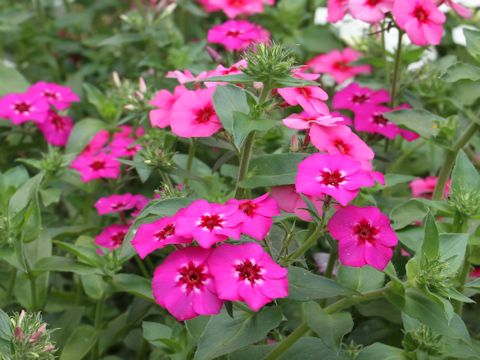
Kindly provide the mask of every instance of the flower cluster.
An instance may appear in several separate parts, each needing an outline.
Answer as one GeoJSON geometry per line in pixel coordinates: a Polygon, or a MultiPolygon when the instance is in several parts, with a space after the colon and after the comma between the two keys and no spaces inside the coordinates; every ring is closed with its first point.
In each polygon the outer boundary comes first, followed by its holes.
{"type": "Polygon", "coordinates": [[[71,118],[65,115],[65,111],[70,107],[71,103],[80,101],[78,96],[68,87],[53,83],[49,83],[41,81],[32,85],[23,93],[11,93],[0,98],[0,118],[9,119],[14,125],[18,125],[28,122],[33,122],[41,132],[48,143],[55,146],[65,146],[73,128],[73,122],[71,118]]]}
{"type": "Polygon", "coordinates": [[[269,32],[260,26],[245,20],[229,20],[224,23],[213,27],[209,30],[207,38],[208,42],[222,44],[228,51],[236,51],[244,49],[255,43],[268,42],[270,37],[269,32]]]}
{"type": "Polygon", "coordinates": [[[264,12],[264,4],[272,6],[275,4],[275,0],[197,0],[203,7],[207,12],[223,11],[229,18],[233,18],[237,17],[241,15],[250,15],[264,12]]]}

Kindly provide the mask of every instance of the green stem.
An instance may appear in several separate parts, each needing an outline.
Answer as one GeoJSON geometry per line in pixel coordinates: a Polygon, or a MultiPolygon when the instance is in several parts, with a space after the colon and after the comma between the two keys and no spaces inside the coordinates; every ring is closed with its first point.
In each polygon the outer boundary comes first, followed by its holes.
{"type": "Polygon", "coordinates": [[[444,190],[450,176],[451,170],[452,170],[458,153],[471,139],[480,128],[480,125],[474,122],[472,122],[467,128],[457,141],[453,146],[451,150],[448,151],[441,169],[439,175],[436,187],[435,188],[432,199],[435,200],[441,200],[444,192],[444,190]]]}
{"type": "MultiPolygon", "coordinates": [[[[189,148],[187,163],[186,168],[187,172],[190,173],[192,169],[194,159],[196,150],[196,143],[194,139],[192,137],[191,142],[189,148]]],[[[189,181],[188,177],[185,177],[184,180],[184,185],[188,185],[188,181],[189,181]]]]}
{"type": "Polygon", "coordinates": [[[332,276],[335,264],[338,257],[338,254],[336,249],[332,247],[328,261],[326,270],[324,276],[328,278],[331,278],[332,276]]]}
{"type": "MultiPolygon", "coordinates": [[[[461,271],[458,277],[458,279],[461,285],[456,289],[461,293],[463,293],[465,284],[468,279],[468,278],[470,271],[471,266],[469,261],[468,260],[469,255],[468,248],[467,246],[467,252],[466,252],[461,271]]],[[[453,305],[456,313],[460,316],[462,315],[463,309],[463,302],[459,301],[454,301],[453,305]]]]}
{"type": "Polygon", "coordinates": [[[12,268],[12,272],[9,279],[6,293],[5,297],[5,301],[7,304],[7,306],[10,299],[13,292],[14,287],[17,275],[17,270],[16,268],[12,268]]]}
{"type": "MultiPolygon", "coordinates": [[[[359,303],[373,300],[381,297],[389,287],[388,284],[386,287],[379,289],[363,293],[363,294],[342,299],[330,305],[324,309],[327,314],[332,314],[359,303]]],[[[279,358],[298,340],[310,330],[306,321],[303,321],[291,334],[280,342],[263,360],[274,360],[279,358]]]]}
{"type": "Polygon", "coordinates": [[[134,258],[135,258],[135,261],[142,274],[146,279],[150,279],[150,275],[147,269],[137,254],[134,258]]]}
{"type": "Polygon", "coordinates": [[[240,153],[240,162],[239,169],[237,177],[237,181],[235,194],[235,198],[240,198],[244,194],[243,190],[240,185],[240,182],[245,179],[247,175],[252,151],[254,143],[255,135],[255,131],[253,131],[248,134],[244,144],[240,153]]]}
{"type": "Polygon", "coordinates": [[[395,160],[387,169],[386,173],[395,173],[395,172],[401,164],[420,148],[425,145],[425,143],[422,139],[418,139],[412,146],[395,160]]]}
{"type": "Polygon", "coordinates": [[[37,297],[36,278],[34,274],[32,273],[30,265],[24,250],[23,235],[20,240],[20,250],[23,264],[25,268],[25,271],[29,280],[30,284],[31,297],[32,303],[32,311],[36,311],[38,310],[37,297]]]}
{"type": "MultiPolygon", "coordinates": [[[[97,302],[96,304],[95,311],[94,326],[97,331],[101,330],[103,324],[103,320],[105,304],[105,300],[106,300],[105,296],[102,296],[97,302]]],[[[97,340],[92,350],[92,359],[99,359],[100,357],[99,340],[97,340]]]]}
{"type": "Polygon", "coordinates": [[[399,72],[401,60],[402,44],[402,40],[404,33],[403,31],[399,29],[399,33],[396,52],[395,59],[394,68],[391,86],[391,99],[390,106],[393,107],[395,106],[397,93],[398,81],[399,72]]]}

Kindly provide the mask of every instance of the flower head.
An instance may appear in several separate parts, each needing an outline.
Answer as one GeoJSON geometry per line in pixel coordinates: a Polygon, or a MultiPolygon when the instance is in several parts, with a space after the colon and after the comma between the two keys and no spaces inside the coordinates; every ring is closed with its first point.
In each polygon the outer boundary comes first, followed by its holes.
{"type": "Polygon", "coordinates": [[[150,104],[156,107],[155,109],[150,111],[149,116],[152,127],[164,128],[170,125],[171,121],[171,111],[175,102],[180,96],[183,92],[188,91],[184,86],[177,86],[175,89],[173,94],[166,90],[161,90],[156,93],[150,104]]]}
{"type": "Polygon", "coordinates": [[[317,86],[306,86],[304,87],[297,87],[283,88],[277,89],[280,96],[291,106],[300,105],[306,113],[313,114],[329,114],[329,110],[327,106],[324,101],[328,100],[328,94],[324,90],[317,86]]]}
{"type": "Polygon", "coordinates": [[[104,215],[112,213],[116,213],[121,212],[135,208],[137,201],[137,197],[129,192],[124,194],[116,194],[101,198],[95,203],[95,207],[99,215],[104,215]]]}
{"type": "MultiPolygon", "coordinates": [[[[283,186],[273,187],[271,191],[272,198],[276,200],[281,210],[289,213],[293,213],[298,216],[301,220],[306,221],[312,221],[312,217],[308,209],[307,205],[295,188],[295,185],[285,185],[283,186]]],[[[322,215],[323,201],[319,197],[313,196],[306,196],[311,201],[319,215],[322,215]]]]}
{"type": "Polygon", "coordinates": [[[81,178],[83,182],[88,182],[95,179],[104,178],[110,178],[115,179],[120,176],[121,163],[113,156],[105,153],[99,153],[97,154],[81,154],[72,162],[71,167],[76,170],[81,174],[81,178]]]}
{"type": "Polygon", "coordinates": [[[306,130],[311,128],[316,125],[323,127],[334,127],[344,123],[344,119],[342,117],[330,115],[327,112],[327,115],[318,114],[312,115],[306,112],[303,112],[299,114],[292,114],[283,120],[284,125],[292,129],[302,130],[306,130]]]}
{"type": "Polygon", "coordinates": [[[268,42],[270,37],[269,32],[260,26],[245,20],[229,20],[222,24],[214,26],[208,31],[208,42],[222,44],[227,50],[232,51],[242,50],[255,43],[264,42],[268,42]]]}
{"type": "Polygon", "coordinates": [[[71,88],[54,83],[50,83],[42,81],[36,83],[29,87],[28,93],[34,96],[38,96],[44,99],[51,105],[60,110],[64,110],[68,108],[71,104],[71,103],[80,101],[80,98],[73,92],[71,88]]]}
{"type": "Polygon", "coordinates": [[[349,0],[328,0],[327,7],[328,5],[328,14],[327,21],[333,23],[337,22],[343,19],[347,13],[349,9],[348,8],[348,4],[349,0]]]}
{"type": "Polygon", "coordinates": [[[382,20],[387,12],[389,12],[392,10],[395,0],[349,0],[349,8],[351,13],[354,18],[370,23],[376,23],[382,20]]]}
{"type": "Polygon", "coordinates": [[[100,246],[101,246],[110,250],[114,250],[120,247],[123,243],[123,241],[129,229],[129,225],[118,224],[114,224],[106,227],[95,239],[95,243],[100,246]]]}
{"type": "Polygon", "coordinates": [[[208,260],[211,270],[214,275],[217,292],[220,299],[234,301],[243,301],[247,303],[249,307],[256,311],[274,299],[288,297],[288,290],[287,269],[281,267],[273,261],[271,257],[265,252],[261,246],[255,243],[248,243],[236,246],[228,244],[223,244],[215,249],[208,260]]]}
{"type": "Polygon", "coordinates": [[[0,98],[0,113],[4,117],[10,120],[14,124],[21,124],[28,121],[33,121],[36,123],[43,123],[48,115],[49,107],[48,102],[42,97],[27,93],[11,93],[0,98]]]}
{"type": "Polygon", "coordinates": [[[369,265],[379,270],[383,270],[391,259],[393,254],[393,248],[397,245],[398,241],[395,233],[391,227],[389,218],[385,215],[376,207],[364,207],[362,208],[350,205],[337,211],[332,217],[328,225],[328,229],[332,237],[339,242],[339,258],[343,265],[357,267],[361,267],[369,265]]]}
{"type": "MultiPolygon", "coordinates": [[[[413,197],[430,198],[432,197],[434,191],[438,181],[438,177],[433,176],[429,176],[425,178],[418,178],[410,182],[409,186],[413,197]]],[[[445,197],[450,193],[450,181],[448,181],[445,190],[445,197]]]]}
{"type": "Polygon", "coordinates": [[[45,118],[44,122],[36,124],[42,133],[49,144],[56,146],[64,146],[67,144],[70,134],[73,129],[73,122],[71,118],[67,116],[60,115],[54,111],[50,110],[45,118]]]}
{"type": "Polygon", "coordinates": [[[264,11],[264,0],[209,0],[210,5],[220,9],[230,18],[234,18],[240,15],[251,15],[256,13],[260,13],[264,11]]]}
{"type": "Polygon", "coordinates": [[[367,87],[362,87],[357,83],[353,83],[336,93],[333,99],[333,108],[338,110],[341,109],[347,109],[354,112],[367,105],[377,105],[390,102],[390,96],[387,90],[373,90],[367,87]]]}

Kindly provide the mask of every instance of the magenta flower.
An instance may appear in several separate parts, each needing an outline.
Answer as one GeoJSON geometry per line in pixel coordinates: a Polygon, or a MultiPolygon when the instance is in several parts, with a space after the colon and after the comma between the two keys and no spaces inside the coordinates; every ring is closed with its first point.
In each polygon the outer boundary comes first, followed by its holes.
{"type": "Polygon", "coordinates": [[[214,12],[220,10],[221,10],[220,7],[217,6],[212,4],[212,1],[214,0],[197,0],[202,6],[205,11],[208,12],[214,12]]]}
{"type": "Polygon", "coordinates": [[[284,125],[289,128],[293,129],[302,130],[306,130],[311,128],[315,124],[319,126],[326,127],[334,127],[344,123],[344,119],[338,116],[315,114],[317,115],[311,115],[307,112],[303,112],[299,114],[292,114],[283,120],[284,125]]]}
{"type": "Polygon", "coordinates": [[[237,215],[240,226],[241,232],[257,240],[263,240],[271,229],[273,222],[273,217],[281,214],[280,213],[277,202],[267,193],[257,198],[250,200],[239,200],[233,199],[228,201],[227,204],[233,204],[239,207],[235,215],[237,215]]]}
{"type": "Polygon", "coordinates": [[[196,200],[187,207],[177,214],[177,231],[178,235],[189,238],[193,237],[199,244],[202,248],[209,248],[215,243],[227,240],[230,237],[238,240],[240,237],[240,229],[238,215],[232,216],[236,213],[238,206],[234,204],[229,204],[225,205],[210,203],[205,200],[196,200]]]}
{"type": "Polygon", "coordinates": [[[367,87],[360,87],[358,83],[352,83],[343,89],[337,92],[333,98],[333,109],[347,109],[354,112],[366,105],[377,105],[390,102],[390,96],[387,90],[373,90],[367,87]]]}
{"type": "Polygon", "coordinates": [[[120,176],[120,172],[121,164],[114,156],[103,153],[96,154],[81,154],[72,162],[71,167],[79,172],[83,182],[88,182],[95,179],[104,178],[110,178],[115,179],[120,176]]]}
{"type": "Polygon", "coordinates": [[[389,218],[385,215],[376,207],[364,207],[349,206],[340,209],[333,215],[328,224],[328,229],[332,237],[339,242],[339,258],[343,265],[355,267],[361,267],[369,265],[379,270],[384,270],[393,255],[393,249],[398,243],[397,236],[391,227],[389,218]]]}
{"type": "Polygon", "coordinates": [[[191,238],[180,236],[176,234],[176,223],[177,217],[175,216],[161,218],[153,223],[143,224],[138,228],[132,241],[132,245],[141,258],[143,259],[149,254],[158,249],[163,248],[171,244],[187,244],[192,242],[191,238]]]}
{"type": "Polygon", "coordinates": [[[104,215],[112,213],[117,213],[135,208],[137,201],[137,197],[129,192],[124,194],[116,194],[101,198],[95,203],[95,207],[99,215],[104,215]]]}
{"type": "Polygon", "coordinates": [[[123,243],[123,241],[129,229],[129,225],[118,224],[114,224],[106,227],[95,239],[95,243],[100,246],[108,249],[111,251],[119,248],[123,243]]]}
{"type": "Polygon", "coordinates": [[[360,59],[363,54],[350,48],[347,48],[342,51],[338,50],[334,50],[326,54],[319,55],[308,61],[307,65],[311,67],[315,72],[327,74],[333,77],[336,82],[340,84],[362,73],[369,74],[371,71],[371,65],[354,65],[353,63],[360,59]]]}
{"type": "Polygon", "coordinates": [[[327,21],[333,23],[337,22],[343,19],[347,13],[349,9],[348,8],[348,4],[349,0],[328,0],[328,14],[327,21]]]}
{"type": "Polygon", "coordinates": [[[349,0],[349,8],[351,13],[354,18],[373,24],[378,22],[382,20],[387,12],[389,12],[393,9],[393,5],[395,0],[349,0]]]}
{"type": "Polygon", "coordinates": [[[219,313],[223,303],[217,296],[215,286],[215,282],[207,260],[211,253],[210,250],[203,249],[196,247],[188,247],[171,253],[155,271],[152,283],[153,294],[156,302],[161,306],[166,309],[179,321],[188,320],[201,315],[213,315],[219,313]]]}
{"type": "Polygon", "coordinates": [[[50,110],[47,115],[43,123],[38,123],[37,126],[44,136],[46,141],[50,144],[56,146],[64,146],[67,144],[70,134],[73,129],[73,122],[71,118],[66,116],[62,116],[58,114],[54,111],[50,110]]]}
{"type": "Polygon", "coordinates": [[[150,111],[149,116],[152,127],[164,128],[170,125],[171,121],[171,111],[174,104],[181,94],[188,90],[183,86],[177,86],[175,89],[173,94],[166,90],[161,90],[156,93],[153,100],[149,103],[157,108],[150,111]]]}
{"type": "Polygon", "coordinates": [[[405,30],[412,42],[417,45],[422,46],[430,44],[435,45],[440,44],[443,32],[443,25],[446,20],[446,16],[440,11],[432,0],[405,0],[403,1],[396,1],[393,8],[393,14],[396,22],[401,29],[405,30]]]}
{"type": "Polygon", "coordinates": [[[439,6],[443,4],[445,4],[452,8],[458,15],[465,18],[469,18],[473,16],[473,12],[472,10],[461,5],[452,0],[437,0],[435,5],[439,6]]]}
{"type": "Polygon", "coordinates": [[[230,18],[234,18],[240,15],[251,15],[257,13],[262,13],[264,10],[264,0],[210,0],[209,4],[220,9],[230,18]]]}
{"type": "MultiPolygon", "coordinates": [[[[217,76],[224,76],[228,75],[241,74],[243,69],[247,67],[248,65],[246,60],[242,59],[231,66],[227,68],[220,64],[213,70],[209,71],[206,78],[217,76]]],[[[228,83],[222,82],[213,82],[205,81],[204,83],[205,87],[209,88],[210,87],[214,87],[220,85],[224,85],[228,83]]]]}
{"type": "Polygon", "coordinates": [[[222,44],[228,51],[235,51],[244,49],[254,43],[268,42],[270,37],[269,32],[260,26],[245,20],[228,20],[222,24],[213,26],[208,32],[208,36],[207,38],[208,42],[222,44]]]}
{"type": "Polygon", "coordinates": [[[17,93],[11,93],[0,98],[0,113],[6,118],[12,121],[13,124],[21,124],[28,121],[33,121],[38,124],[44,122],[47,116],[48,116],[49,106],[48,102],[43,98],[39,96],[35,96],[31,94],[17,93]]]}
{"type": "Polygon", "coordinates": [[[80,98],[73,92],[71,88],[54,83],[49,83],[41,81],[34,84],[28,88],[28,94],[34,96],[39,96],[43,98],[51,105],[60,110],[64,110],[68,108],[71,104],[71,103],[80,101],[80,98]]]}
{"type": "MultiPolygon", "coordinates": [[[[311,214],[307,211],[308,207],[304,200],[302,198],[299,193],[296,192],[294,185],[287,185],[281,186],[273,187],[271,191],[271,195],[277,202],[281,210],[288,213],[293,213],[298,216],[301,220],[311,222],[312,218],[311,214]]],[[[318,197],[310,196],[306,196],[313,204],[318,214],[321,215],[323,207],[323,201],[318,197]]]]}
{"type": "Polygon", "coordinates": [[[288,296],[288,287],[287,270],[274,262],[270,256],[265,252],[261,246],[255,243],[248,243],[236,246],[228,244],[223,244],[215,249],[208,260],[211,270],[214,275],[217,292],[220,299],[234,301],[243,301],[256,312],[266,304],[277,298],[283,298],[288,296]]]}
{"type": "Polygon", "coordinates": [[[199,90],[183,92],[177,100],[172,108],[171,117],[173,120],[170,125],[173,133],[182,137],[208,137],[212,135],[223,127],[215,111],[213,104],[213,94],[216,88],[208,88],[199,90]]]}
{"type": "Polygon", "coordinates": [[[324,90],[317,86],[306,86],[304,87],[299,87],[281,88],[277,89],[280,96],[291,106],[300,105],[307,113],[312,114],[329,114],[329,110],[327,106],[324,101],[328,100],[328,94],[324,90]]]}
{"type": "Polygon", "coordinates": [[[345,206],[357,196],[361,188],[374,186],[375,182],[370,172],[363,170],[361,162],[353,160],[350,156],[343,155],[315,154],[302,161],[299,165],[296,180],[296,188],[297,192],[313,196],[329,195],[339,202],[340,204],[345,206]]]}
{"type": "Polygon", "coordinates": [[[195,81],[201,80],[207,77],[207,73],[208,72],[204,71],[195,76],[188,70],[184,70],[183,72],[178,70],[174,70],[176,71],[171,71],[167,72],[166,77],[167,78],[173,78],[175,79],[182,85],[186,83],[193,82],[197,82],[195,81]]]}
{"type": "MultiPolygon", "coordinates": [[[[409,187],[410,185],[411,192],[413,197],[418,197],[430,199],[432,196],[438,181],[438,177],[433,176],[429,176],[425,178],[418,178],[410,182],[409,187]]],[[[450,189],[450,181],[448,181],[445,188],[444,196],[448,196],[450,189]]]]}

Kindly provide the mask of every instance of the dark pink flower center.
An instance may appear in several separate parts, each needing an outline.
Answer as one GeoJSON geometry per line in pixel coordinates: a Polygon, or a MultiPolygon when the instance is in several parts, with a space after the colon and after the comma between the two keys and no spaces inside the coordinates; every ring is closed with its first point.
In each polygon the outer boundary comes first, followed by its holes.
{"type": "Polygon", "coordinates": [[[228,0],[228,5],[232,6],[233,7],[242,7],[246,5],[245,2],[245,0],[228,0]]]}
{"type": "Polygon", "coordinates": [[[358,104],[362,104],[369,100],[370,98],[370,96],[366,94],[357,94],[352,97],[352,102],[358,104]]]}
{"type": "Polygon", "coordinates": [[[247,216],[251,217],[255,214],[255,210],[260,206],[258,204],[254,203],[251,201],[246,201],[239,206],[240,210],[242,210],[247,216]]]}
{"type": "Polygon", "coordinates": [[[420,5],[418,5],[414,10],[413,15],[419,22],[424,23],[429,19],[429,13],[427,9],[420,5]]]}
{"type": "Polygon", "coordinates": [[[110,207],[114,210],[117,210],[121,208],[123,208],[127,205],[126,204],[125,202],[117,202],[119,203],[115,203],[110,207]]]}
{"type": "Polygon", "coordinates": [[[338,138],[334,140],[334,145],[340,153],[346,155],[350,154],[351,150],[351,146],[343,141],[343,139],[338,138]]]}
{"type": "Polygon", "coordinates": [[[62,117],[56,114],[54,114],[51,119],[51,122],[54,127],[57,131],[61,131],[65,130],[65,123],[62,118],[62,117]]]}
{"type": "Polygon", "coordinates": [[[58,93],[48,89],[47,89],[43,91],[43,96],[51,99],[56,100],[59,98],[59,94],[58,93]]]}
{"type": "Polygon", "coordinates": [[[382,125],[386,125],[388,122],[388,120],[381,114],[377,114],[373,116],[373,121],[375,124],[382,125]]]}
{"type": "Polygon", "coordinates": [[[346,70],[350,69],[350,67],[346,61],[338,61],[333,64],[333,68],[336,70],[342,71],[346,71],[346,70]]]}
{"type": "Polygon", "coordinates": [[[374,243],[376,241],[376,237],[379,233],[380,231],[378,227],[372,225],[368,220],[364,219],[363,218],[360,222],[355,225],[353,230],[354,234],[362,244],[366,242],[370,243],[374,243]]]}
{"type": "Polygon", "coordinates": [[[29,103],[25,102],[21,101],[23,102],[18,102],[14,104],[14,108],[16,112],[23,113],[30,112],[31,110],[31,106],[29,103]]]}
{"type": "Polygon", "coordinates": [[[332,186],[338,188],[342,183],[346,181],[345,177],[339,170],[335,170],[331,171],[327,169],[326,169],[321,172],[320,177],[320,182],[324,185],[328,186],[332,186]]]}
{"type": "Polygon", "coordinates": [[[237,37],[243,33],[243,31],[236,29],[231,29],[227,31],[226,35],[229,37],[237,37]]]}
{"type": "Polygon", "coordinates": [[[312,90],[310,88],[306,87],[299,87],[301,88],[296,88],[297,92],[301,95],[307,98],[311,97],[312,95],[312,90]]]}
{"type": "Polygon", "coordinates": [[[218,228],[223,228],[223,224],[225,221],[220,214],[213,214],[209,215],[202,215],[199,221],[199,226],[203,228],[207,228],[210,232],[211,231],[218,228]]]}
{"type": "Polygon", "coordinates": [[[213,105],[209,103],[203,108],[198,110],[195,115],[196,115],[196,122],[202,124],[209,122],[211,118],[215,115],[215,111],[213,105]]]}
{"type": "Polygon", "coordinates": [[[90,164],[90,168],[95,171],[97,171],[105,169],[106,165],[105,161],[101,160],[95,160],[90,164]]]}
{"type": "Polygon", "coordinates": [[[258,265],[252,262],[251,260],[247,259],[240,263],[235,266],[235,270],[236,270],[240,280],[249,281],[253,285],[258,281],[263,279],[262,272],[262,268],[258,265]]]}
{"type": "Polygon", "coordinates": [[[169,237],[173,236],[175,231],[175,226],[172,222],[172,224],[169,224],[159,231],[154,234],[155,241],[160,241],[164,240],[169,237]]]}
{"type": "Polygon", "coordinates": [[[185,286],[188,293],[196,289],[200,290],[204,288],[205,283],[208,279],[208,274],[206,274],[206,270],[204,265],[195,265],[191,260],[188,264],[182,267],[178,271],[179,276],[178,280],[178,284],[185,286]]]}
{"type": "Polygon", "coordinates": [[[126,232],[122,231],[120,231],[115,233],[111,236],[111,240],[115,247],[116,246],[120,246],[125,238],[126,232]]]}
{"type": "Polygon", "coordinates": [[[374,6],[378,5],[381,1],[382,0],[367,0],[366,3],[366,5],[374,7],[372,6],[374,6]]]}

